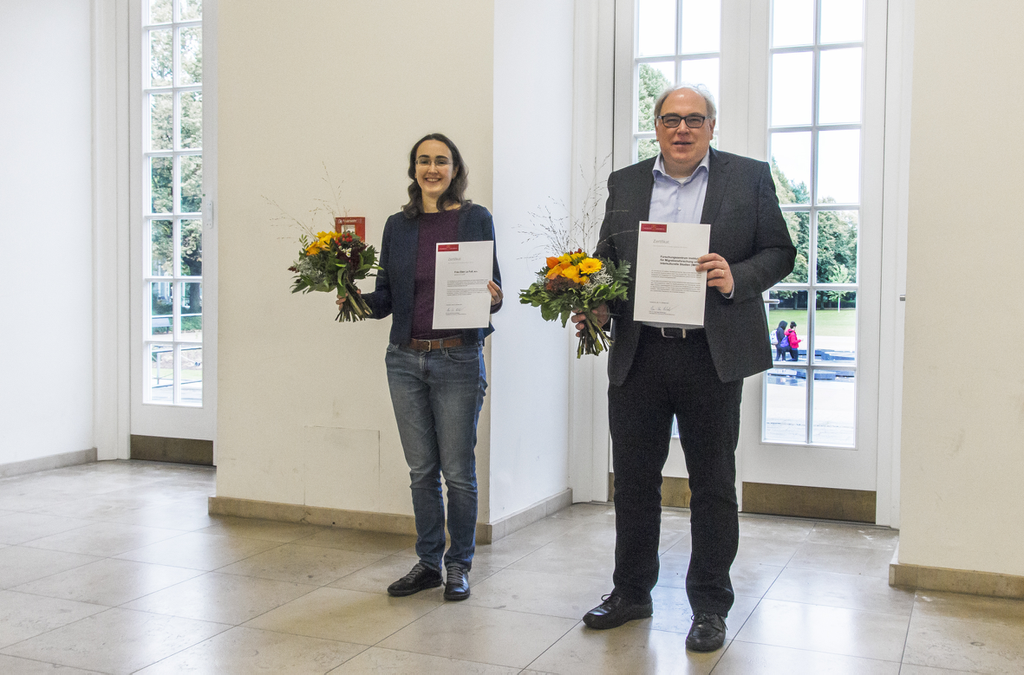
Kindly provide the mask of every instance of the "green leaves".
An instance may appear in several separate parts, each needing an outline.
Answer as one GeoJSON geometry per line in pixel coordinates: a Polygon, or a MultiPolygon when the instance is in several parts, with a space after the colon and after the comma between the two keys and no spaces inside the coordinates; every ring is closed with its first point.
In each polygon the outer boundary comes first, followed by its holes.
{"type": "Polygon", "coordinates": [[[542,318],[546,321],[560,320],[563,327],[567,325],[569,319],[576,310],[582,310],[586,316],[585,327],[577,351],[577,359],[584,354],[598,354],[607,349],[611,341],[604,329],[593,320],[592,311],[600,305],[617,300],[627,300],[629,279],[629,263],[621,263],[617,266],[612,262],[602,259],[602,268],[606,273],[604,277],[593,276],[588,284],[570,283],[560,279],[552,280],[547,278],[549,267],[544,267],[538,274],[538,279],[526,289],[520,290],[520,303],[540,308],[542,318]],[[603,278],[605,283],[597,282],[596,278],[603,278]]]}
{"type": "Polygon", "coordinates": [[[370,272],[382,269],[377,264],[377,255],[374,247],[365,245],[360,238],[349,233],[321,233],[314,241],[304,235],[300,236],[301,247],[298,258],[288,270],[295,272],[291,293],[328,292],[343,292],[346,296],[337,317],[338,321],[358,321],[372,316],[372,311],[359,294],[355,281],[371,276],[370,272]]]}

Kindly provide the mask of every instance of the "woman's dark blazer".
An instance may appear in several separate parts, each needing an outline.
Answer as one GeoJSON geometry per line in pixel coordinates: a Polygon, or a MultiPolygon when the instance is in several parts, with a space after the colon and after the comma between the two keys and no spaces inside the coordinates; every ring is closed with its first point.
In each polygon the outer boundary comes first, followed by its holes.
{"type": "MultiPolygon", "coordinates": [[[[410,341],[412,328],[414,289],[414,278],[418,248],[419,218],[407,218],[402,211],[389,217],[384,228],[379,264],[383,268],[377,273],[375,291],[362,296],[373,312],[374,318],[383,318],[393,314],[393,321],[390,333],[390,342],[397,345],[404,345],[410,341]]],[[[493,218],[486,208],[469,202],[459,210],[457,241],[477,241],[494,240],[493,218]]],[[[494,329],[489,324],[487,328],[463,330],[463,339],[468,343],[481,343],[494,329]]],[[[492,279],[500,288],[501,282],[496,254],[493,261],[492,279]]],[[[500,308],[500,303],[492,307],[492,314],[500,308]]]]}

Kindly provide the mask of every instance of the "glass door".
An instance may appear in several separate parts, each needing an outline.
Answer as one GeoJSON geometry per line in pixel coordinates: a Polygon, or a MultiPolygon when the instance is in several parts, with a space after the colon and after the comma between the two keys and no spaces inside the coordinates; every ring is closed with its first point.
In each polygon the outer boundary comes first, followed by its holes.
{"type": "Polygon", "coordinates": [[[747,386],[741,459],[745,509],[875,522],[881,214],[884,81],[884,59],[871,58],[885,49],[885,3],[855,0],[773,0],[767,19],[765,125],[768,154],[782,209],[798,252],[795,271],[766,294],[767,323],[775,364],[755,386],[747,386]]]}
{"type": "Polygon", "coordinates": [[[132,436],[213,440],[215,421],[210,384],[215,373],[209,316],[210,298],[208,242],[212,223],[204,215],[205,176],[204,133],[204,49],[203,4],[201,0],[141,0],[132,5],[134,63],[140,66],[132,71],[132,171],[133,175],[132,262],[132,436]]]}
{"type": "Polygon", "coordinates": [[[856,448],[858,238],[861,208],[862,100],[864,45],[864,16],[862,2],[796,3],[775,1],[771,20],[769,133],[769,156],[778,194],[798,255],[795,271],[771,292],[768,317],[777,365],[765,377],[762,434],[763,441],[856,448]]]}
{"type": "MultiPolygon", "coordinates": [[[[766,340],[783,324],[784,346],[772,346],[775,368],[745,382],[739,455],[744,510],[764,512],[772,499],[792,499],[790,488],[824,489],[852,494],[863,514],[873,506],[876,472],[879,307],[886,3],[880,0],[638,0],[618,12],[617,34],[633,36],[633,52],[619,48],[616,69],[615,168],[658,153],[651,116],[654,99],[669,84],[704,83],[717,96],[719,111],[714,147],[770,162],[782,208],[799,255],[794,273],[765,294],[766,340]]],[[[686,478],[678,439],[674,438],[666,478],[686,478]]]]}

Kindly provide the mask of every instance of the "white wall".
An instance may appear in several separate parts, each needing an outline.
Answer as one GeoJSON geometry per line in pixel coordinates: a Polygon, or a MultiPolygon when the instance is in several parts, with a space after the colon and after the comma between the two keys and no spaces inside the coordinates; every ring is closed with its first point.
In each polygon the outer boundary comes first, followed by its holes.
{"type": "Polygon", "coordinates": [[[565,489],[569,483],[569,331],[556,322],[542,322],[538,309],[518,303],[518,291],[529,285],[551,251],[538,247],[538,240],[521,231],[537,231],[530,214],[549,208],[553,216],[568,215],[572,171],[573,4],[572,0],[497,0],[494,4],[494,209],[506,301],[495,321],[496,332],[492,338],[491,387],[490,517],[496,520],[534,504],[565,489]]]}
{"type": "Polygon", "coordinates": [[[916,2],[908,250],[901,477],[902,509],[900,563],[1024,575],[1024,460],[1024,275],[1019,274],[1024,256],[1024,221],[1018,201],[1024,169],[1024,98],[1018,84],[1024,77],[1024,45],[1018,33],[1024,22],[1024,5],[1006,0],[982,0],[965,5],[951,0],[916,2]]]}
{"type": "Polygon", "coordinates": [[[366,216],[369,241],[379,242],[385,219],[405,202],[407,156],[412,143],[428,131],[446,132],[459,146],[469,167],[469,198],[493,210],[506,299],[488,343],[489,387],[479,427],[477,451],[481,522],[492,522],[564,491],[568,486],[568,340],[562,327],[540,321],[538,310],[519,305],[517,295],[540,266],[542,253],[519,231],[530,223],[528,212],[556,200],[569,204],[572,102],[573,2],[462,1],[430,6],[411,0],[383,4],[320,2],[293,4],[221,0],[219,27],[219,204],[220,290],[218,460],[218,496],[388,513],[411,514],[407,472],[393,416],[382,359],[391,319],[337,326],[332,299],[326,295],[292,296],[287,268],[297,252],[298,229],[280,220],[271,199],[290,214],[306,220],[317,199],[331,196],[322,179],[324,162],[350,215],[366,216]]]}
{"type": "Polygon", "coordinates": [[[0,0],[0,311],[0,465],[93,448],[92,272],[91,131],[91,37],[89,0],[0,0]]]}
{"type": "MultiPolygon", "coordinates": [[[[430,5],[415,1],[342,3],[329,0],[289,3],[272,0],[221,0],[219,7],[219,297],[218,496],[401,514],[411,514],[408,477],[389,398],[383,361],[391,320],[337,325],[333,298],[325,294],[291,295],[289,266],[297,253],[299,230],[273,218],[280,214],[266,199],[301,219],[331,191],[322,180],[324,164],[341,189],[341,202],[351,215],[366,217],[368,239],[379,244],[385,219],[406,201],[408,152],[424,133],[439,131],[451,136],[465,156],[469,170],[469,198],[492,207],[493,12],[491,3],[465,0],[430,5]]],[[[488,396],[480,429],[479,456],[489,456],[488,396]]],[[[487,505],[486,462],[480,470],[481,505],[487,505]]],[[[316,226],[325,229],[333,224],[326,218],[316,226]]]]}

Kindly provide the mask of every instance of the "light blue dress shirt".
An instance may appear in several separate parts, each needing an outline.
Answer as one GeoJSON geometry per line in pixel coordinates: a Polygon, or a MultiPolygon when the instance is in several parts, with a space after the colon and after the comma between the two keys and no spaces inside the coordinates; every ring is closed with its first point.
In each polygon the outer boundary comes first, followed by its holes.
{"type": "Polygon", "coordinates": [[[707,153],[692,174],[681,181],[671,177],[665,172],[663,158],[660,153],[653,168],[654,182],[651,198],[649,220],[655,222],[695,223],[699,224],[705,200],[709,171],[709,161],[710,153],[707,153]]]}
{"type": "MultiPolygon", "coordinates": [[[[649,221],[668,223],[700,223],[706,194],[709,171],[710,153],[707,153],[691,175],[680,181],[668,175],[664,169],[663,157],[660,153],[653,167],[654,185],[651,197],[649,221]]],[[[697,328],[697,326],[643,322],[654,327],[697,328]]]]}

